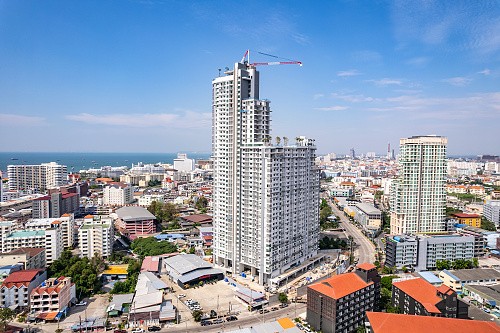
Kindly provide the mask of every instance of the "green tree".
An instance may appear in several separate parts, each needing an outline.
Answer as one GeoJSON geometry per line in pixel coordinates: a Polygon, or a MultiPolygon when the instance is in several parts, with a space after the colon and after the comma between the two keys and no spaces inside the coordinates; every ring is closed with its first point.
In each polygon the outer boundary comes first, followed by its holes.
{"type": "Polygon", "coordinates": [[[357,327],[356,332],[357,333],[366,333],[366,329],[363,323],[357,327]]]}
{"type": "Polygon", "coordinates": [[[450,261],[448,260],[436,260],[436,269],[438,270],[442,270],[447,269],[447,270],[451,269],[452,265],[450,261]]]}
{"type": "Polygon", "coordinates": [[[177,251],[177,246],[171,242],[165,241],[158,241],[153,237],[148,237],[146,238],[137,238],[132,242],[130,247],[133,252],[138,255],[142,257],[149,256],[154,256],[164,254],[172,253],[177,251]]]}
{"type": "Polygon", "coordinates": [[[323,198],[321,200],[320,206],[320,210],[325,208],[329,206],[327,200],[323,198]]]}
{"type": "Polygon", "coordinates": [[[390,291],[392,290],[392,281],[393,279],[399,277],[395,275],[389,275],[391,276],[386,276],[382,277],[380,283],[381,287],[386,289],[390,291]]]}
{"type": "Polygon", "coordinates": [[[279,293],[278,298],[279,302],[282,303],[288,303],[288,297],[286,293],[279,293]]]}
{"type": "Polygon", "coordinates": [[[199,197],[195,205],[195,208],[199,210],[202,210],[207,208],[208,204],[208,199],[206,197],[202,196],[200,197],[199,197]]]}
{"type": "Polygon", "coordinates": [[[200,322],[201,320],[201,318],[203,314],[203,312],[199,310],[196,310],[192,312],[192,315],[194,319],[196,322],[200,322]]]}
{"type": "Polygon", "coordinates": [[[169,222],[175,220],[178,216],[179,212],[178,208],[175,204],[171,203],[162,203],[154,200],[148,208],[148,212],[149,211],[154,215],[159,222],[169,222]]]}
{"type": "Polygon", "coordinates": [[[6,332],[8,324],[14,319],[15,315],[14,311],[9,308],[0,308],[0,332],[6,332]]]}
{"type": "Polygon", "coordinates": [[[491,222],[483,216],[481,220],[481,228],[490,231],[496,231],[496,227],[494,223],[492,222],[491,222]]]}

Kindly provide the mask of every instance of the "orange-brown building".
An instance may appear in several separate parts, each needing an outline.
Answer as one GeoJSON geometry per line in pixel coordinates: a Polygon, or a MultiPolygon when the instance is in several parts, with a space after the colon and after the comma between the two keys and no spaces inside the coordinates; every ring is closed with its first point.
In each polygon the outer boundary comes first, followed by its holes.
{"type": "Polygon", "coordinates": [[[475,227],[480,228],[481,226],[481,216],[476,214],[458,213],[457,213],[452,216],[456,219],[457,219],[460,224],[466,224],[475,227]]]}

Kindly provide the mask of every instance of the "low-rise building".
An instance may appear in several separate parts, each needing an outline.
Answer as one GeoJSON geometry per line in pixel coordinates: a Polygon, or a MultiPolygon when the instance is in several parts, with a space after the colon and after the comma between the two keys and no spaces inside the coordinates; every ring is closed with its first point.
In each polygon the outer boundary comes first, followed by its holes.
{"type": "Polygon", "coordinates": [[[112,219],[107,216],[97,216],[87,215],[84,219],[82,226],[78,229],[80,256],[85,257],[92,258],[97,252],[101,257],[106,258],[111,255],[114,241],[114,231],[112,219]]]}
{"type": "Polygon", "coordinates": [[[354,219],[357,222],[367,231],[372,232],[373,236],[381,228],[382,224],[382,214],[379,209],[375,208],[373,204],[365,203],[359,203],[355,206],[357,210],[354,219]]]}
{"type": "Polygon", "coordinates": [[[152,203],[153,202],[165,203],[165,195],[161,194],[148,194],[144,195],[144,194],[140,196],[138,200],[138,205],[142,207],[149,207],[152,203]]]}
{"type": "Polygon", "coordinates": [[[425,316],[439,316],[455,318],[468,318],[468,305],[464,302],[458,299],[456,292],[452,289],[445,285],[438,287],[432,285],[423,279],[418,278],[394,282],[392,285],[392,297],[391,301],[393,306],[399,308],[403,314],[407,314],[425,316]]]}
{"type": "Polygon", "coordinates": [[[22,264],[23,269],[27,270],[36,269],[42,269],[46,267],[46,256],[44,248],[34,248],[27,247],[15,249],[7,253],[0,253],[0,266],[9,265],[22,264]]]}
{"type": "Polygon", "coordinates": [[[476,214],[457,213],[452,216],[461,224],[464,224],[475,227],[480,228],[481,226],[481,216],[476,214]]]}
{"type": "Polygon", "coordinates": [[[215,279],[219,280],[223,278],[223,273],[221,270],[213,268],[213,265],[205,261],[193,254],[184,254],[162,259],[163,261],[164,267],[171,280],[179,285],[183,289],[196,284],[200,281],[215,279]]]}
{"type": "Polygon", "coordinates": [[[463,294],[467,296],[471,299],[476,301],[483,306],[492,307],[499,311],[500,311],[500,284],[492,285],[469,285],[465,284],[467,285],[463,285],[463,294]]]}
{"type": "Polygon", "coordinates": [[[58,278],[50,278],[42,282],[38,287],[33,289],[30,294],[30,307],[32,312],[37,318],[49,321],[61,318],[71,303],[76,301],[76,288],[70,277],[60,277],[58,278]]]}
{"type": "Polygon", "coordinates": [[[476,268],[474,269],[466,269],[447,271],[449,270],[444,270],[439,273],[439,278],[444,282],[442,283],[459,293],[462,292],[463,285],[495,285],[500,283],[500,272],[494,269],[484,268],[476,268]]]}
{"type": "Polygon", "coordinates": [[[122,207],[115,211],[118,217],[115,221],[115,225],[119,232],[127,237],[132,240],[140,236],[151,235],[156,232],[156,228],[155,221],[156,217],[146,209],[142,207],[132,206],[128,206],[126,207],[122,207]]]}
{"type": "Polygon", "coordinates": [[[38,198],[33,201],[32,213],[32,217],[36,219],[47,218],[57,218],[64,214],[73,214],[79,210],[79,203],[80,197],[79,193],[65,193],[57,192],[49,195],[38,198]]]}
{"type": "Polygon", "coordinates": [[[495,231],[491,231],[462,224],[456,224],[455,227],[458,234],[470,236],[474,236],[475,248],[475,254],[477,251],[477,255],[474,255],[478,257],[485,253],[486,249],[495,249],[497,240],[500,236],[500,233],[495,231]]]}
{"type": "Polygon", "coordinates": [[[311,285],[307,289],[307,320],[314,329],[323,333],[350,332],[356,331],[357,327],[363,324],[364,315],[366,311],[373,311],[379,294],[379,288],[380,278],[374,265],[365,263],[358,266],[355,272],[337,275],[311,285]]]}
{"type": "Polygon", "coordinates": [[[380,312],[367,312],[366,316],[367,320],[365,324],[367,333],[399,333],[403,332],[420,333],[440,333],[444,332],[463,333],[500,333],[500,327],[494,322],[449,318],[427,316],[423,317],[404,314],[399,314],[380,312]]]}
{"type": "Polygon", "coordinates": [[[131,185],[125,183],[119,182],[112,182],[108,184],[110,185],[105,186],[103,192],[103,204],[110,206],[123,206],[132,203],[133,199],[133,189],[131,185]]]}
{"type": "Polygon", "coordinates": [[[11,273],[2,283],[0,291],[0,307],[7,307],[13,309],[19,309],[23,310],[28,308],[30,305],[30,294],[34,288],[36,288],[41,282],[45,280],[47,275],[44,270],[33,269],[35,270],[22,270],[11,273]]]}

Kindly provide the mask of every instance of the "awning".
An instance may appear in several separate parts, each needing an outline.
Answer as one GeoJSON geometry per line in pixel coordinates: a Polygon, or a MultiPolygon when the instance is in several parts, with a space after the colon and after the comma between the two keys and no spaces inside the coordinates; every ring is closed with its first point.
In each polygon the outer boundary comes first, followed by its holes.
{"type": "Polygon", "coordinates": [[[114,317],[112,316],[117,316],[119,315],[119,311],[115,310],[110,311],[108,312],[108,316],[114,317]]]}
{"type": "Polygon", "coordinates": [[[43,312],[38,314],[36,318],[44,320],[52,320],[56,319],[56,315],[57,316],[59,312],[55,311],[53,312],[43,312]]]}

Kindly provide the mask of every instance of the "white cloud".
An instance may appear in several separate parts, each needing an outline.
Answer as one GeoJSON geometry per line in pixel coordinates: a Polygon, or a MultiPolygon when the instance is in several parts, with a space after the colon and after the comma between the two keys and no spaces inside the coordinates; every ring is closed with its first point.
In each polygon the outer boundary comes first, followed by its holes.
{"type": "Polygon", "coordinates": [[[169,113],[147,114],[96,114],[82,113],[74,115],[70,115],[66,116],[67,119],[80,122],[97,125],[123,126],[130,127],[139,127],[143,128],[152,127],[194,128],[203,128],[211,124],[211,113],[198,113],[190,111],[185,111],[183,115],[169,113]]]}
{"type": "Polygon", "coordinates": [[[367,80],[364,82],[369,82],[373,83],[378,86],[398,85],[402,85],[403,82],[401,80],[397,79],[385,78],[381,78],[383,79],[375,80],[367,80]]]}
{"type": "Polygon", "coordinates": [[[491,70],[489,69],[485,69],[483,70],[478,72],[477,74],[482,74],[486,76],[490,75],[491,74],[491,70]]]}
{"type": "Polygon", "coordinates": [[[324,97],[324,94],[320,93],[315,94],[313,95],[313,99],[316,100],[324,97]]]}
{"type": "Polygon", "coordinates": [[[0,114],[0,124],[3,126],[35,126],[46,125],[45,118],[36,116],[30,116],[10,114],[0,114]]]}
{"type": "Polygon", "coordinates": [[[334,106],[326,107],[316,108],[316,110],[325,111],[342,111],[347,109],[349,108],[344,106],[340,106],[336,105],[338,106],[334,106]]]}
{"type": "Polygon", "coordinates": [[[371,102],[375,100],[374,98],[368,96],[360,95],[352,95],[346,94],[332,93],[331,96],[332,98],[339,99],[343,101],[352,103],[367,102],[371,102]]]}
{"type": "Polygon", "coordinates": [[[350,70],[342,71],[337,72],[337,76],[342,77],[349,77],[354,76],[361,75],[361,74],[358,70],[354,69],[350,70]]]}
{"type": "Polygon", "coordinates": [[[443,82],[450,84],[454,86],[462,87],[468,85],[472,80],[472,79],[464,77],[451,77],[453,78],[449,78],[441,80],[443,82]]]}

